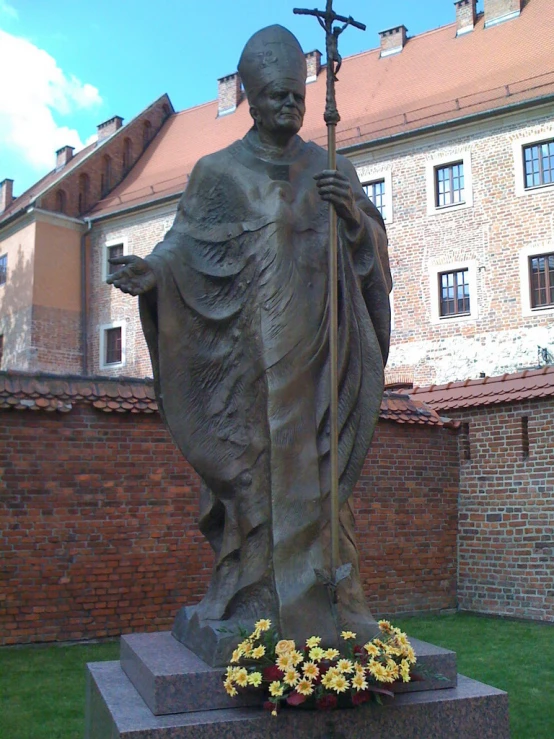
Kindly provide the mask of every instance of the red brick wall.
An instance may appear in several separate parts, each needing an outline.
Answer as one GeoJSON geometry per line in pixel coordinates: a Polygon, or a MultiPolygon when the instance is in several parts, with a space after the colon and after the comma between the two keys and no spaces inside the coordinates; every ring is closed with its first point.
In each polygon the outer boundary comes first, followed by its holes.
{"type": "Polygon", "coordinates": [[[469,460],[462,460],[460,478],[458,599],[460,608],[479,612],[554,621],[554,398],[495,406],[449,414],[469,423],[469,460]],[[522,435],[522,417],[528,418],[529,455],[525,456],[522,435]]]}
{"type": "MultiPolygon", "coordinates": [[[[211,569],[211,552],[196,527],[197,503],[197,478],[179,454],[156,415],[106,414],[81,404],[67,414],[26,411],[0,411],[0,615],[0,642],[5,644],[102,637],[129,631],[169,629],[178,606],[197,601],[203,594],[211,569]]],[[[442,429],[381,422],[355,498],[364,582],[375,614],[436,610],[455,606],[455,557],[457,478],[457,437],[442,429]]]]}

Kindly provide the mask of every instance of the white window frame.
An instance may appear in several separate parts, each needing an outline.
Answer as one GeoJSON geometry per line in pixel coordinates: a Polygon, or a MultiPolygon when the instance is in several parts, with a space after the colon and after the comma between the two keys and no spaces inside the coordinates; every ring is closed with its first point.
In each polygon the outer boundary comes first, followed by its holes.
{"type": "Polygon", "coordinates": [[[128,255],[128,240],[126,236],[123,237],[107,240],[104,244],[102,251],[102,281],[105,283],[108,277],[108,248],[122,244],[123,246],[123,255],[128,255]]]}
{"type": "Polygon", "coordinates": [[[515,193],[516,197],[551,194],[554,188],[554,183],[540,185],[529,188],[525,188],[525,173],[523,149],[528,146],[538,145],[542,143],[554,140],[554,125],[552,127],[538,134],[518,139],[512,142],[515,178],[515,193]]]}
{"type": "Polygon", "coordinates": [[[519,251],[519,266],[522,313],[524,317],[548,315],[554,314],[554,306],[546,306],[533,308],[531,305],[531,276],[529,266],[529,261],[531,257],[537,256],[545,254],[554,253],[554,242],[544,242],[524,247],[519,251]]]}
{"type": "MultiPolygon", "coordinates": [[[[111,369],[124,367],[126,363],[126,321],[116,321],[108,324],[104,324],[99,327],[99,369],[111,369]],[[108,330],[114,328],[121,328],[122,357],[121,362],[115,363],[106,363],[105,359],[106,355],[106,333],[108,330]]],[[[122,243],[118,241],[117,243],[122,243]]]]}
{"type": "Polygon", "coordinates": [[[384,220],[385,224],[388,225],[393,223],[393,208],[392,185],[392,174],[391,170],[384,170],[367,173],[363,174],[364,168],[360,167],[361,173],[359,170],[358,174],[362,187],[364,187],[372,183],[380,181],[384,181],[384,188],[385,190],[383,202],[387,216],[384,220]]]}
{"type": "Polygon", "coordinates": [[[426,188],[427,214],[433,216],[473,207],[473,185],[471,152],[468,150],[459,150],[444,154],[439,157],[434,158],[426,163],[426,188]],[[436,200],[436,171],[442,167],[458,163],[463,163],[464,179],[464,200],[461,202],[443,206],[438,206],[436,200]]]}
{"type": "Polygon", "coordinates": [[[430,295],[431,323],[436,325],[475,321],[478,317],[477,284],[477,263],[475,259],[447,264],[434,264],[429,267],[428,275],[430,287],[430,295]],[[468,270],[468,277],[470,301],[470,312],[466,314],[443,316],[440,315],[440,302],[439,275],[443,273],[462,271],[463,270],[468,270]]]}

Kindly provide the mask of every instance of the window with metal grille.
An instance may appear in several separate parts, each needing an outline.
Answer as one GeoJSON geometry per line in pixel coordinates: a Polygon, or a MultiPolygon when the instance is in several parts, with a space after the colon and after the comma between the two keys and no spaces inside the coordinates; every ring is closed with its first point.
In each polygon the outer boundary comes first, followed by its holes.
{"type": "Polygon", "coordinates": [[[531,188],[545,185],[554,184],[554,140],[523,147],[524,168],[525,182],[525,188],[531,188]]]}
{"type": "Polygon", "coordinates": [[[6,284],[7,278],[7,254],[3,254],[5,255],[0,256],[0,285],[6,284]]]}
{"type": "Polygon", "coordinates": [[[449,272],[439,274],[440,316],[443,317],[453,316],[470,313],[469,273],[468,269],[449,272]]]}
{"type": "Polygon", "coordinates": [[[123,244],[115,244],[117,245],[108,246],[106,250],[106,256],[107,260],[106,269],[106,273],[108,276],[121,269],[121,265],[114,265],[110,263],[110,259],[118,257],[123,256],[124,249],[123,244]]]}
{"type": "Polygon", "coordinates": [[[531,308],[537,308],[549,306],[554,306],[554,252],[547,254],[535,256],[529,258],[529,266],[531,297],[531,308]]]}
{"type": "Polygon", "coordinates": [[[463,161],[458,162],[435,168],[435,201],[436,207],[442,207],[456,205],[465,202],[464,177],[464,168],[463,161]]]}
{"type": "Polygon", "coordinates": [[[387,217],[385,198],[385,179],[380,179],[375,181],[370,182],[363,184],[363,189],[368,197],[377,208],[385,221],[387,217]]]}
{"type": "Polygon", "coordinates": [[[105,330],[105,365],[114,364],[122,363],[122,327],[115,327],[105,330]]]}

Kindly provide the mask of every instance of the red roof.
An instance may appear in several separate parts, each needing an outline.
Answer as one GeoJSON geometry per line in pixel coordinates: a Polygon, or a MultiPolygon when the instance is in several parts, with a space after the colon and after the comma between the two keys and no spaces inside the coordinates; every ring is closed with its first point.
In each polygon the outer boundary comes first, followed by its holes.
{"type": "Polygon", "coordinates": [[[416,400],[424,403],[437,411],[450,411],[493,404],[506,403],[512,403],[525,400],[549,397],[554,397],[554,366],[549,366],[539,369],[526,371],[489,378],[470,380],[420,388],[415,388],[412,393],[416,400]]]}
{"type": "MultiPolygon", "coordinates": [[[[87,403],[105,412],[157,413],[157,405],[152,381],[148,379],[65,376],[8,371],[0,373],[0,409],[35,410],[67,412],[71,411],[74,404],[81,402],[87,403]]],[[[394,393],[385,393],[382,403],[380,417],[385,420],[390,420],[400,423],[441,426],[456,425],[441,417],[432,409],[419,400],[415,401],[408,396],[394,393]]]]}
{"type": "MultiPolygon", "coordinates": [[[[381,58],[378,48],[345,59],[338,78],[337,97],[342,120],[337,129],[338,147],[344,148],[487,112],[554,95],[554,2],[550,0],[528,0],[519,17],[485,29],[482,14],[472,32],[456,37],[456,24],[451,24],[409,39],[401,53],[381,58]]],[[[182,192],[192,168],[199,158],[224,147],[243,136],[251,124],[247,101],[243,100],[235,112],[218,118],[216,101],[186,110],[172,117],[127,178],[93,210],[92,216],[99,216],[182,192]]],[[[316,81],[307,86],[307,111],[302,136],[323,145],[327,142],[322,120],[325,97],[325,75],[322,71],[316,81]]]]}

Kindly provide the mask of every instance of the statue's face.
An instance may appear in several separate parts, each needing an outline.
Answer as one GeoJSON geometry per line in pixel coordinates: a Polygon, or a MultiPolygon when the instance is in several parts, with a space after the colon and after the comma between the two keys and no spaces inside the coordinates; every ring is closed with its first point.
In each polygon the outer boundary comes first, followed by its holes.
{"type": "Polygon", "coordinates": [[[289,134],[291,136],[295,135],[301,129],[305,112],[305,85],[291,80],[271,82],[259,95],[250,109],[251,114],[259,129],[271,134],[280,136],[289,134]]]}

